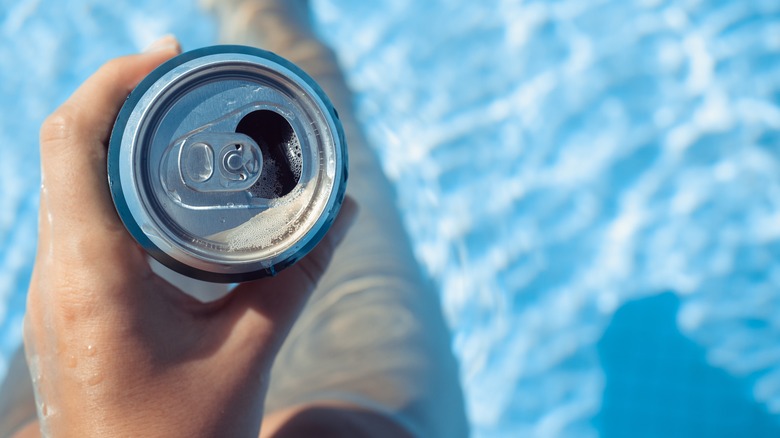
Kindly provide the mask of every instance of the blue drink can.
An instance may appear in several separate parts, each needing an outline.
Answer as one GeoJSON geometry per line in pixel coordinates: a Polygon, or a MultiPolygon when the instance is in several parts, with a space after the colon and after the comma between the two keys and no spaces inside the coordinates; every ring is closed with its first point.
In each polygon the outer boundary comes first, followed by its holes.
{"type": "Polygon", "coordinates": [[[181,54],[158,67],[132,91],[119,113],[112,132],[108,152],[108,178],[116,210],[130,233],[153,258],[172,270],[193,278],[211,282],[234,283],[272,275],[304,257],[321,239],[334,220],[343,201],[347,177],[347,152],[342,125],[329,99],[312,78],[290,62],[269,52],[245,46],[212,46],[181,54]]]}

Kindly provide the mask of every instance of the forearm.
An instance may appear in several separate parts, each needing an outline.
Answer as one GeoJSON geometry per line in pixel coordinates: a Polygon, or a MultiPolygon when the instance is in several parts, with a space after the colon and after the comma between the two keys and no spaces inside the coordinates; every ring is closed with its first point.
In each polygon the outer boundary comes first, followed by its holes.
{"type": "MultiPolygon", "coordinates": [[[[295,408],[275,413],[264,419],[261,437],[276,438],[307,436],[336,437],[342,436],[382,438],[394,438],[413,437],[414,435],[400,424],[384,414],[355,408],[318,406],[308,406],[295,408]]],[[[40,438],[40,433],[38,421],[34,420],[17,431],[11,438],[40,438]]]]}
{"type": "Polygon", "coordinates": [[[36,418],[36,411],[32,385],[23,350],[20,346],[12,357],[5,379],[0,386],[0,438],[5,438],[17,431],[23,426],[36,418]]]}
{"type": "Polygon", "coordinates": [[[384,413],[350,405],[331,403],[323,403],[295,407],[272,413],[264,418],[260,436],[264,438],[288,438],[304,436],[334,437],[351,436],[349,437],[394,438],[415,437],[413,433],[399,421],[384,413]]]}
{"type": "Polygon", "coordinates": [[[28,408],[21,405],[13,409],[3,412],[2,419],[0,419],[0,438],[36,436],[35,435],[21,434],[22,430],[27,428],[30,424],[35,423],[37,430],[37,420],[34,411],[30,412],[28,408]]]}
{"type": "Polygon", "coordinates": [[[37,419],[28,423],[16,431],[10,438],[37,438],[41,437],[40,432],[39,424],[37,419]]]}

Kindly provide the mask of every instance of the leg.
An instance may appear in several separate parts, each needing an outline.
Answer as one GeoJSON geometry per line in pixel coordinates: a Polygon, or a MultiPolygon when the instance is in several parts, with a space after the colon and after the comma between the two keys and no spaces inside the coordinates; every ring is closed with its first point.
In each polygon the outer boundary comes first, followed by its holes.
{"type": "Polygon", "coordinates": [[[357,200],[361,210],[355,225],[337,252],[329,269],[278,356],[272,374],[266,409],[269,414],[296,405],[333,401],[381,411],[421,436],[464,436],[467,429],[456,365],[449,346],[450,340],[435,292],[421,277],[394,205],[396,196],[358,126],[351,109],[351,95],[333,53],[316,38],[309,27],[305,1],[266,0],[239,2],[218,8],[223,42],[256,45],[291,60],[313,76],[331,98],[343,121],[349,147],[350,175],[347,193],[357,200]]]}

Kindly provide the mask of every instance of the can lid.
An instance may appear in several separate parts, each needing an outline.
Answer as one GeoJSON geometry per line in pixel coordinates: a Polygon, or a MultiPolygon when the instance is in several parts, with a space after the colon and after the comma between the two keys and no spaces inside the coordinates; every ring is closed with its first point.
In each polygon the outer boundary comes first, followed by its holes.
{"type": "Polygon", "coordinates": [[[108,166],[111,192],[121,218],[134,237],[160,262],[186,275],[209,281],[234,282],[270,275],[302,258],[321,238],[334,219],[345,194],[347,156],[342,127],[328,98],[312,79],[289,62],[269,52],[242,46],[214,46],[185,53],[163,64],[139,84],[120,111],[110,140],[108,166]]]}

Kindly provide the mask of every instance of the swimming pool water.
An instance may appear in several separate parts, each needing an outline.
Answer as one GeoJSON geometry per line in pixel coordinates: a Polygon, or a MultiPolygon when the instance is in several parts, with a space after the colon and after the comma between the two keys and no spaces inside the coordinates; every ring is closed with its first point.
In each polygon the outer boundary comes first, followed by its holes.
{"type": "MultiPolygon", "coordinates": [[[[359,114],[397,188],[400,206],[419,259],[440,288],[444,308],[453,330],[475,436],[777,436],[780,432],[780,272],[775,261],[780,254],[780,7],[776,0],[617,0],[495,1],[314,0],[319,30],[335,47],[355,91],[359,114]]],[[[176,32],[186,48],[211,44],[215,34],[212,23],[189,2],[107,1],[0,0],[0,61],[0,154],[0,249],[0,375],[9,352],[19,343],[24,296],[34,254],[38,177],[37,129],[42,119],[106,58],[140,49],[161,33],[176,32]]]]}

